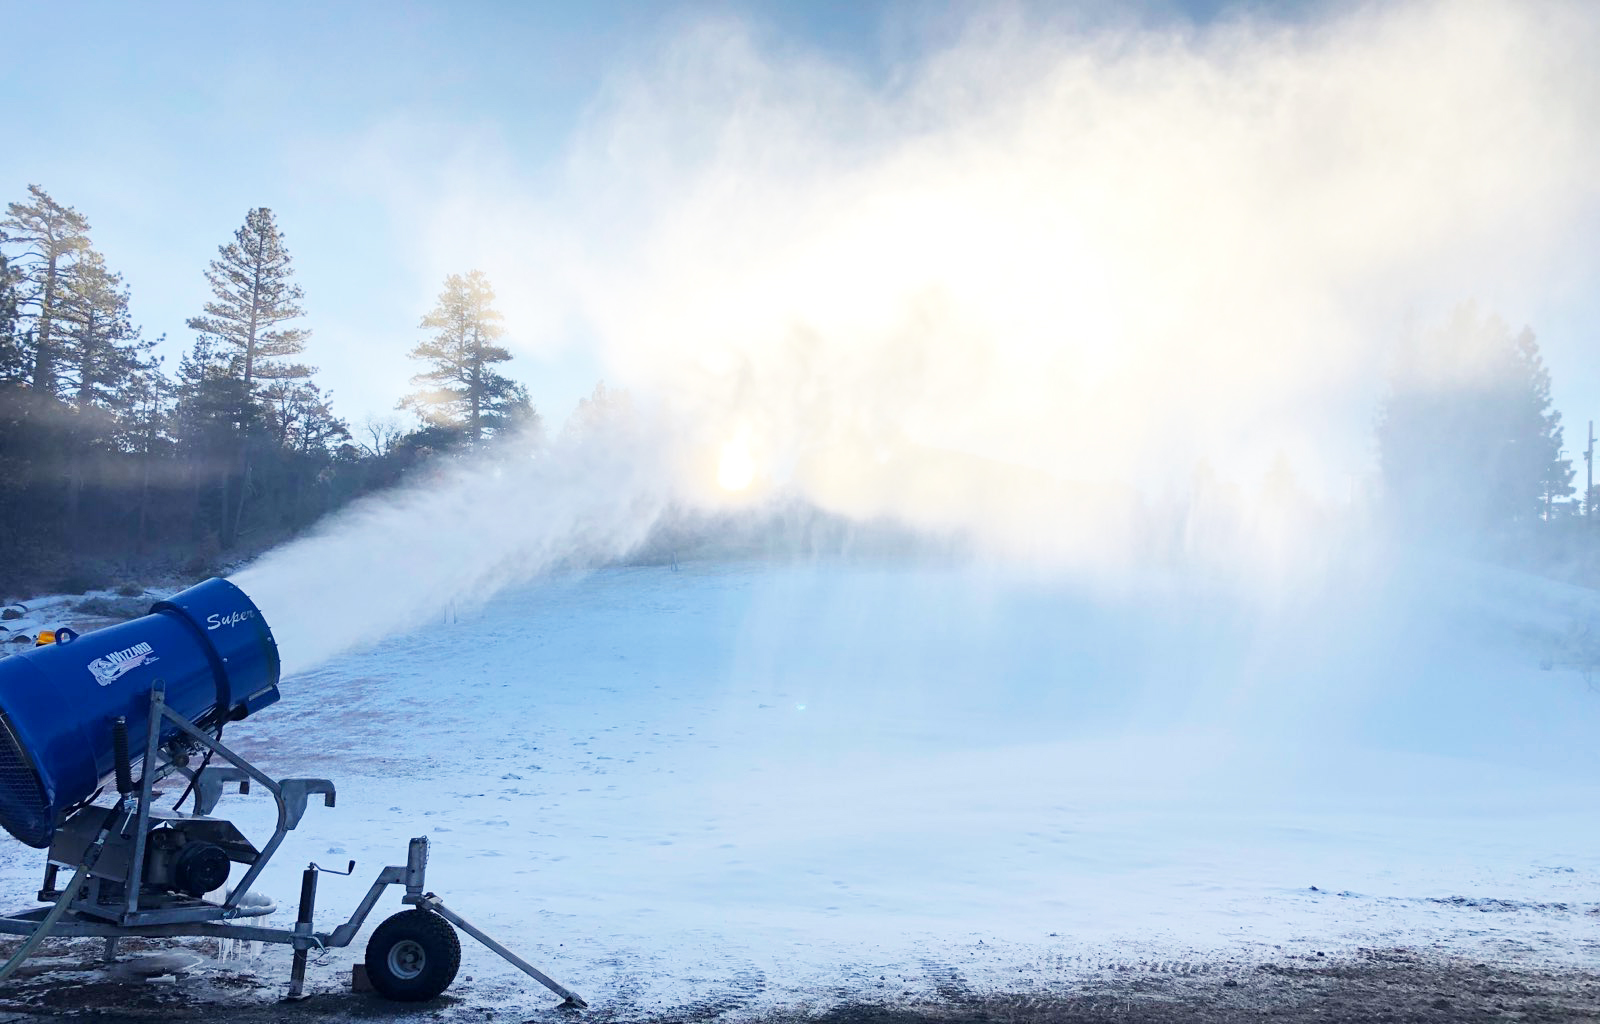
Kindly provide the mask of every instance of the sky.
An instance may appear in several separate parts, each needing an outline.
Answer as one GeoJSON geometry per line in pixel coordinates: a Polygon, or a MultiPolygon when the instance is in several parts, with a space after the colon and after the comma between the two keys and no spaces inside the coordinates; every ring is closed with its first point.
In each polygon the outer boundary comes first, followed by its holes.
{"type": "MultiPolygon", "coordinates": [[[[602,345],[597,335],[618,326],[552,300],[570,281],[569,253],[606,254],[604,216],[591,217],[597,242],[584,237],[586,211],[607,211],[608,194],[585,183],[598,153],[609,159],[617,210],[671,208],[673,186],[695,181],[672,162],[695,145],[694,84],[658,111],[639,96],[693,77],[672,63],[721,52],[682,42],[732,31],[746,40],[755,60],[786,68],[787,83],[817,84],[817,110],[844,123],[837,96],[898,100],[937,79],[940,57],[985,20],[1090,32],[1114,22],[1157,37],[1204,33],[1243,19],[1293,26],[1364,8],[1352,4],[1176,2],[1059,5],[850,2],[519,3],[37,4],[0,0],[8,36],[31,40],[0,68],[0,87],[26,100],[8,106],[13,143],[0,150],[0,199],[20,198],[36,182],[89,217],[96,244],[132,287],[134,317],[173,365],[193,340],[184,323],[207,299],[203,268],[255,205],[272,207],[293,254],[312,336],[307,355],[352,428],[371,416],[389,416],[418,366],[405,358],[446,274],[482,267],[501,290],[515,359],[508,367],[553,426],[603,377],[615,379],[628,348],[602,345]],[[688,138],[641,146],[640,112],[688,138]],[[628,192],[629,160],[638,157],[638,181],[662,183],[628,192]]],[[[1600,409],[1600,361],[1590,354],[1594,303],[1579,299],[1599,262],[1592,246],[1554,263],[1562,279],[1543,289],[1486,287],[1464,296],[1539,334],[1567,423],[1569,452],[1580,447],[1584,421],[1600,409]]],[[[824,141],[840,161],[852,156],[848,130],[872,131],[865,118],[824,141]]],[[[743,97],[712,92],[708,102],[736,109],[743,97]]],[[[787,98],[761,109],[785,114],[804,107],[787,98]]],[[[1401,331],[1405,310],[1375,327],[1401,331]]],[[[1597,228],[1594,206],[1573,206],[1597,228]]],[[[592,294],[575,307],[604,307],[592,294]]]]}

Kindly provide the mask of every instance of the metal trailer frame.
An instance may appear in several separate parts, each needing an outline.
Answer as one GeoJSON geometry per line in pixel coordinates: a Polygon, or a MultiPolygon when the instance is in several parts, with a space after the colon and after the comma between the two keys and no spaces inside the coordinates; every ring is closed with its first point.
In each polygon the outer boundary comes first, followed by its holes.
{"type": "Polygon", "coordinates": [[[318,872],[326,870],[313,863],[304,870],[296,923],[291,930],[235,923],[237,919],[269,914],[274,908],[241,902],[285,837],[300,822],[312,795],[322,795],[326,806],[334,806],[336,794],[331,780],[312,778],[273,779],[167,706],[160,683],[153,689],[141,780],[133,785],[125,749],[118,749],[119,800],[110,808],[91,804],[72,814],[50,848],[39,900],[50,905],[0,916],[0,933],[28,937],[0,969],[0,983],[9,978],[46,936],[104,938],[106,961],[114,960],[119,938],[201,936],[290,945],[294,949],[288,999],[305,999],[305,973],[310,950],[348,947],[390,884],[404,887],[401,903],[439,915],[563,998],[562,1008],[587,1008],[587,1003],[447,907],[436,894],[426,891],[427,837],[411,838],[405,866],[384,866],[348,920],[327,932],[313,930],[318,872]],[[141,892],[150,829],[169,822],[208,823],[222,844],[232,844],[229,859],[250,864],[244,876],[220,904],[179,894],[141,892]],[[246,793],[253,781],[272,795],[277,809],[277,827],[258,853],[228,821],[208,817],[229,783],[246,793]],[[195,790],[194,815],[154,812],[155,782],[176,773],[186,777],[195,790]],[[232,765],[189,771],[182,748],[207,750],[232,765]],[[163,722],[173,723],[182,739],[161,743],[163,722]],[[74,876],[63,889],[56,886],[61,866],[74,867],[74,876]],[[98,861],[110,851],[112,866],[95,872],[98,861]],[[96,810],[104,816],[97,829],[93,824],[96,810]]]}

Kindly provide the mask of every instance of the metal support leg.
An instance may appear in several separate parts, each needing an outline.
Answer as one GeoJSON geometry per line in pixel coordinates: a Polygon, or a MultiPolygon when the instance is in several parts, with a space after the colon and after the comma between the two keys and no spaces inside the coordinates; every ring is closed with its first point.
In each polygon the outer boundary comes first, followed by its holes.
{"type": "Polygon", "coordinates": [[[164,696],[164,682],[158,680],[152,688],[150,698],[151,703],[141,779],[138,785],[137,811],[132,834],[138,837],[134,845],[126,881],[123,923],[131,923],[139,910],[148,828],[153,795],[163,713],[165,709],[164,696]]]}
{"type": "Polygon", "coordinates": [[[88,865],[80,865],[67,889],[61,893],[54,905],[34,931],[13,954],[0,970],[0,981],[7,979],[20,967],[22,963],[44,939],[60,918],[80,887],[89,870],[88,865]]]}
{"type": "MultiPolygon", "coordinates": [[[[299,908],[294,933],[298,936],[305,936],[308,940],[312,935],[312,925],[317,885],[317,869],[313,866],[308,866],[303,873],[299,908]]],[[[305,978],[309,948],[300,942],[296,942],[292,960],[290,987],[286,999],[292,1001],[297,1001],[305,998],[305,978]]]]}
{"type": "Polygon", "coordinates": [[[122,811],[120,805],[108,810],[97,836],[87,849],[69,884],[59,895],[52,907],[29,936],[0,969],[0,982],[10,977],[47,936],[78,894],[116,825],[116,819],[122,811]]]}
{"type": "Polygon", "coordinates": [[[58,882],[59,866],[53,862],[47,862],[44,875],[43,883],[38,895],[39,902],[54,902],[58,891],[57,886],[58,882]]]}
{"type": "Polygon", "coordinates": [[[428,895],[421,898],[417,904],[435,912],[476,939],[506,960],[564,999],[565,1005],[581,1009],[589,1005],[580,996],[550,978],[444,905],[437,896],[428,895]]]}
{"type": "Polygon", "coordinates": [[[117,936],[109,936],[105,938],[102,956],[103,963],[108,965],[116,962],[118,944],[119,940],[117,936]]]}

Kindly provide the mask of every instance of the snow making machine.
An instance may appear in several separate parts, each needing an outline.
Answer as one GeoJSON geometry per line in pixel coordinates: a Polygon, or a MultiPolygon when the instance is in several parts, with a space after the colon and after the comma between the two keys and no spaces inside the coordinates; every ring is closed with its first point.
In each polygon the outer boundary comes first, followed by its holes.
{"type": "Polygon", "coordinates": [[[101,938],[109,961],[122,937],[210,936],[292,946],[289,999],[303,998],[310,951],[350,945],[388,886],[401,885],[403,909],[375,928],[364,953],[367,980],[381,996],[410,1001],[431,999],[452,983],[460,963],[459,927],[577,1008],[585,1002],[473,926],[426,889],[428,839],[411,839],[405,864],[383,868],[348,920],[329,931],[317,931],[313,918],[320,868],[313,862],[303,872],[296,921],[291,929],[260,926],[275,904],[251,890],[289,832],[298,826],[314,796],[333,807],[336,787],[323,778],[272,778],[221,742],[224,725],[244,719],[279,700],[279,654],[272,632],[251,599],[229,582],[213,578],[155,604],[147,616],[79,636],[62,629],[54,643],[0,660],[0,826],[25,845],[46,851],[40,906],[0,917],[0,933],[26,937],[0,969],[3,983],[47,936],[101,938]],[[278,815],[272,835],[258,848],[233,823],[212,813],[229,785],[247,793],[252,783],[271,795],[278,815]],[[157,809],[163,779],[184,788],[168,809],[157,809]],[[244,873],[228,888],[236,864],[244,873]]]}

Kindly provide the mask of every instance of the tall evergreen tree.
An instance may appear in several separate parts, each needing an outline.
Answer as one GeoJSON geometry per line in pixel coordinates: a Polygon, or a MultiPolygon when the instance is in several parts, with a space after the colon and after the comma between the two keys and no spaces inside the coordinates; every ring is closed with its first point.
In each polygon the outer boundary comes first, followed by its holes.
{"type": "Polygon", "coordinates": [[[412,383],[424,386],[398,403],[398,408],[410,410],[429,426],[456,433],[475,445],[490,432],[502,430],[530,412],[525,388],[494,370],[495,365],[512,359],[509,351],[496,343],[504,334],[502,315],[492,307],[495,294],[485,275],[475,270],[465,275],[449,275],[434,309],[421,319],[420,328],[434,333],[409,352],[410,358],[430,363],[433,368],[412,377],[412,383]]]}
{"type": "Polygon", "coordinates": [[[269,208],[250,209],[243,226],[235,233],[234,242],[219,247],[219,256],[210,263],[206,273],[214,298],[205,305],[205,314],[188,319],[187,326],[222,353],[230,351],[238,357],[237,367],[247,396],[256,396],[259,381],[305,379],[316,371],[291,359],[303,352],[309,330],[280,326],[303,315],[301,289],[292,282],[292,260],[269,208]]]}
{"type": "Polygon", "coordinates": [[[173,418],[173,384],[160,370],[148,369],[133,376],[126,385],[123,397],[126,407],[118,422],[117,446],[136,460],[137,494],[134,500],[134,550],[143,554],[150,537],[153,499],[153,484],[159,484],[160,467],[176,467],[176,447],[171,432],[173,418]]]}
{"type": "Polygon", "coordinates": [[[231,356],[217,363],[240,380],[239,403],[234,412],[238,444],[235,473],[228,486],[232,489],[221,524],[221,546],[231,548],[243,522],[245,503],[252,490],[252,431],[263,422],[258,405],[264,382],[307,380],[316,371],[292,359],[303,351],[310,331],[283,325],[303,315],[301,289],[292,282],[292,261],[269,208],[250,209],[233,242],[219,247],[219,256],[210,263],[206,275],[215,298],[205,306],[205,314],[186,321],[202,341],[213,347],[217,356],[231,356]]]}
{"type": "Polygon", "coordinates": [[[229,531],[234,505],[228,499],[228,483],[234,471],[245,432],[254,426],[254,410],[244,391],[244,382],[235,361],[219,355],[213,342],[202,335],[180,362],[175,385],[174,437],[185,466],[189,491],[189,519],[195,539],[211,534],[219,540],[229,531]]]}
{"type": "Polygon", "coordinates": [[[156,342],[144,340],[129,319],[129,295],[120,275],[108,271],[100,254],[90,250],[79,263],[62,294],[58,314],[62,356],[58,373],[65,397],[70,399],[80,417],[96,407],[114,411],[122,410],[124,391],[135,382],[137,375],[155,367],[149,354],[156,342]]]}
{"type": "Polygon", "coordinates": [[[120,276],[109,271],[99,253],[89,250],[84,253],[61,290],[56,323],[60,344],[57,371],[61,396],[71,409],[61,441],[67,472],[66,527],[74,533],[80,525],[81,496],[90,475],[89,465],[116,450],[117,421],[131,411],[130,389],[140,375],[155,368],[149,353],[155,342],[145,342],[129,319],[128,294],[120,276]]]}
{"type": "Polygon", "coordinates": [[[332,412],[330,396],[313,383],[274,382],[263,391],[265,419],[276,443],[281,449],[304,455],[326,451],[330,445],[350,438],[348,426],[332,412]]]}
{"type": "Polygon", "coordinates": [[[596,384],[589,397],[579,399],[573,415],[569,417],[563,429],[563,437],[569,441],[575,441],[616,429],[624,428],[632,422],[634,411],[631,395],[625,391],[608,388],[602,379],[596,384]]]}
{"type": "Polygon", "coordinates": [[[1493,531],[1547,517],[1552,500],[1571,495],[1572,465],[1562,454],[1561,415],[1551,407],[1550,376],[1531,330],[1514,334],[1503,321],[1468,305],[1458,308],[1445,328],[1411,338],[1400,353],[1378,427],[1377,437],[1386,497],[1393,512],[1413,528],[1422,530],[1493,531]]]}
{"type": "Polygon", "coordinates": [[[4,252],[0,250],[0,388],[23,380],[25,376],[25,363],[22,346],[22,339],[18,323],[17,275],[6,258],[4,252]]]}
{"type": "Polygon", "coordinates": [[[55,202],[39,185],[30,185],[28,202],[8,204],[5,217],[0,219],[0,241],[13,247],[23,281],[20,305],[24,319],[28,378],[36,397],[53,396],[57,390],[56,370],[61,345],[57,324],[61,296],[80,259],[90,250],[89,223],[78,211],[55,202]]]}
{"type": "Polygon", "coordinates": [[[17,317],[16,278],[4,255],[0,251],[0,575],[16,570],[29,513],[22,505],[31,473],[32,443],[25,419],[27,369],[17,317]]]}

